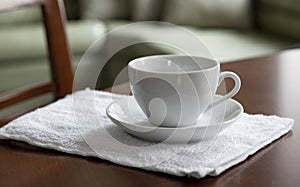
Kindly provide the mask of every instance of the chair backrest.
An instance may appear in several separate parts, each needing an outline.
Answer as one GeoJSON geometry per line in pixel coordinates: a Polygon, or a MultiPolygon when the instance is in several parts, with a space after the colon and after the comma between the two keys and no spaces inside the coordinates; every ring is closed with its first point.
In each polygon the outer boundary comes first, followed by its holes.
{"type": "MultiPolygon", "coordinates": [[[[53,92],[55,100],[62,97],[72,92],[74,75],[70,52],[66,36],[65,27],[66,18],[63,1],[64,0],[2,0],[0,2],[0,12],[13,10],[19,8],[31,6],[40,6],[42,10],[43,20],[46,32],[48,48],[48,53],[51,71],[52,78],[50,82],[44,83],[39,85],[28,87],[18,89],[12,93],[2,94],[0,98],[0,110],[17,103],[26,100],[53,92]]],[[[0,126],[5,124],[22,114],[34,109],[29,109],[31,110],[24,111],[8,116],[4,119],[0,119],[0,126]]]]}

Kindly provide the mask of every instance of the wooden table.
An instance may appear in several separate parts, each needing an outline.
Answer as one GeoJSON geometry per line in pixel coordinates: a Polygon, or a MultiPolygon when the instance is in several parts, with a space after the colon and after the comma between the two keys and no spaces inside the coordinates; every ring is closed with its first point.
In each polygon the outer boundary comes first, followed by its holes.
{"type": "MultiPolygon", "coordinates": [[[[117,186],[231,186],[281,186],[290,186],[292,187],[300,185],[300,65],[300,50],[290,50],[281,53],[265,57],[240,61],[221,65],[222,69],[234,71],[239,74],[242,80],[242,87],[239,93],[235,98],[243,104],[246,112],[253,113],[274,114],[295,119],[294,131],[289,133],[249,158],[242,163],[228,170],[217,177],[208,177],[201,179],[181,178],[159,173],[149,172],[142,170],[119,166],[103,160],[70,155],[50,150],[42,149],[13,141],[0,141],[0,187],[15,186],[117,186]]],[[[126,91],[129,85],[123,85],[119,91],[126,91]]],[[[230,82],[226,86],[231,87],[230,82]]]]}

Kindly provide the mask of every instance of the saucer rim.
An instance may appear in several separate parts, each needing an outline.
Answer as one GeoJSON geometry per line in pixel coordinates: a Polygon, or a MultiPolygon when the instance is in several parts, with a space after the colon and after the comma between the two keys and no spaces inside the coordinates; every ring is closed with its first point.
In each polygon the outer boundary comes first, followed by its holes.
{"type": "MultiPolygon", "coordinates": [[[[123,122],[119,120],[114,118],[109,114],[109,110],[113,104],[114,104],[122,100],[132,99],[133,98],[134,100],[134,96],[132,95],[127,96],[127,97],[119,99],[118,100],[111,103],[106,107],[106,115],[115,123],[114,121],[116,120],[120,123],[124,123],[124,125],[134,126],[134,127],[147,129],[154,130],[160,129],[161,130],[172,130],[176,129],[185,130],[194,129],[211,127],[223,125],[230,124],[239,119],[244,112],[244,108],[243,107],[239,102],[232,98],[231,98],[225,101],[229,101],[229,100],[239,106],[240,111],[238,115],[233,118],[230,119],[221,123],[216,124],[212,125],[201,126],[193,125],[186,126],[180,127],[169,127],[155,126],[151,127],[147,126],[141,126],[136,124],[126,123],[128,122],[123,122]]],[[[219,96],[221,97],[223,95],[215,94],[215,96],[219,96]]],[[[152,124],[149,120],[148,123],[150,123],[152,124]]],[[[117,123],[116,125],[118,125],[117,123]]]]}

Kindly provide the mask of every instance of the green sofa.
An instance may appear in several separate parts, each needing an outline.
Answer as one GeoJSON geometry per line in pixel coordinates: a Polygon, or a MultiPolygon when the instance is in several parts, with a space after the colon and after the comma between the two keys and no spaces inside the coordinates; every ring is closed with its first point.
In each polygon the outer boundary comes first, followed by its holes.
{"type": "Polygon", "coordinates": [[[130,60],[140,56],[155,54],[172,54],[185,53],[178,49],[157,43],[143,43],[146,41],[165,41],[170,44],[175,43],[182,47],[191,54],[196,55],[201,55],[204,53],[199,48],[196,43],[186,39],[182,32],[175,31],[173,27],[164,26],[164,24],[156,23],[135,24],[135,22],[142,21],[156,21],[172,23],[181,26],[189,31],[199,39],[206,45],[213,56],[222,63],[270,54],[280,50],[296,47],[300,39],[300,2],[289,0],[223,0],[124,0],[86,0],[82,8],[82,18],[104,20],[109,34],[107,38],[105,47],[107,55],[114,57],[106,65],[100,80],[97,85],[99,88],[110,86],[119,74],[118,78],[121,82],[127,79],[125,67],[130,60]],[[120,45],[122,47],[134,42],[139,43],[128,47],[120,51],[120,45]],[[102,4],[109,8],[101,7],[102,4]],[[115,55],[116,51],[120,52],[115,55]]]}
{"type": "MultiPolygon", "coordinates": [[[[78,77],[77,88],[92,87],[101,88],[109,86],[113,83],[116,77],[126,66],[129,60],[141,56],[156,54],[172,54],[183,53],[179,50],[165,45],[144,41],[159,41],[168,38],[181,44],[194,55],[201,55],[201,51],[196,51],[194,45],[170,28],[158,23],[137,25],[126,29],[118,29],[122,26],[141,21],[152,21],[167,22],[181,26],[189,31],[198,38],[205,43],[214,57],[222,63],[240,59],[254,57],[269,54],[284,49],[297,46],[300,36],[300,3],[292,0],[206,0],[70,0],[64,0],[68,19],[67,32],[73,56],[75,68],[83,55],[90,45],[98,41],[94,50],[86,55],[77,72],[78,77]],[[134,41],[138,44],[129,46],[121,50],[119,48],[125,44],[134,41]],[[98,78],[98,82],[94,82],[95,74],[98,78]],[[117,29],[123,32],[113,32],[117,29]]],[[[36,84],[50,79],[47,62],[43,29],[40,23],[41,18],[39,8],[22,9],[11,13],[0,13],[0,93],[8,91],[24,85],[36,84]]],[[[119,77],[120,82],[127,80],[126,70],[119,77]]],[[[32,103],[39,103],[43,98],[32,103]]]]}

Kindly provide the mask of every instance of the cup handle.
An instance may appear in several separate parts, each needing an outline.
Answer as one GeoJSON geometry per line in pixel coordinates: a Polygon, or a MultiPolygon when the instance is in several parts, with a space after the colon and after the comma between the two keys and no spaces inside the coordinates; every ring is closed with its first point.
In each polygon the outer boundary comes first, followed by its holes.
{"type": "Polygon", "coordinates": [[[217,100],[210,104],[208,108],[212,107],[213,106],[217,105],[226,100],[232,97],[237,94],[240,89],[241,85],[241,81],[239,77],[236,73],[228,71],[224,71],[219,74],[219,78],[218,85],[219,87],[221,83],[225,78],[230,78],[234,80],[235,85],[233,89],[228,93],[224,95],[221,99],[217,100]]]}

